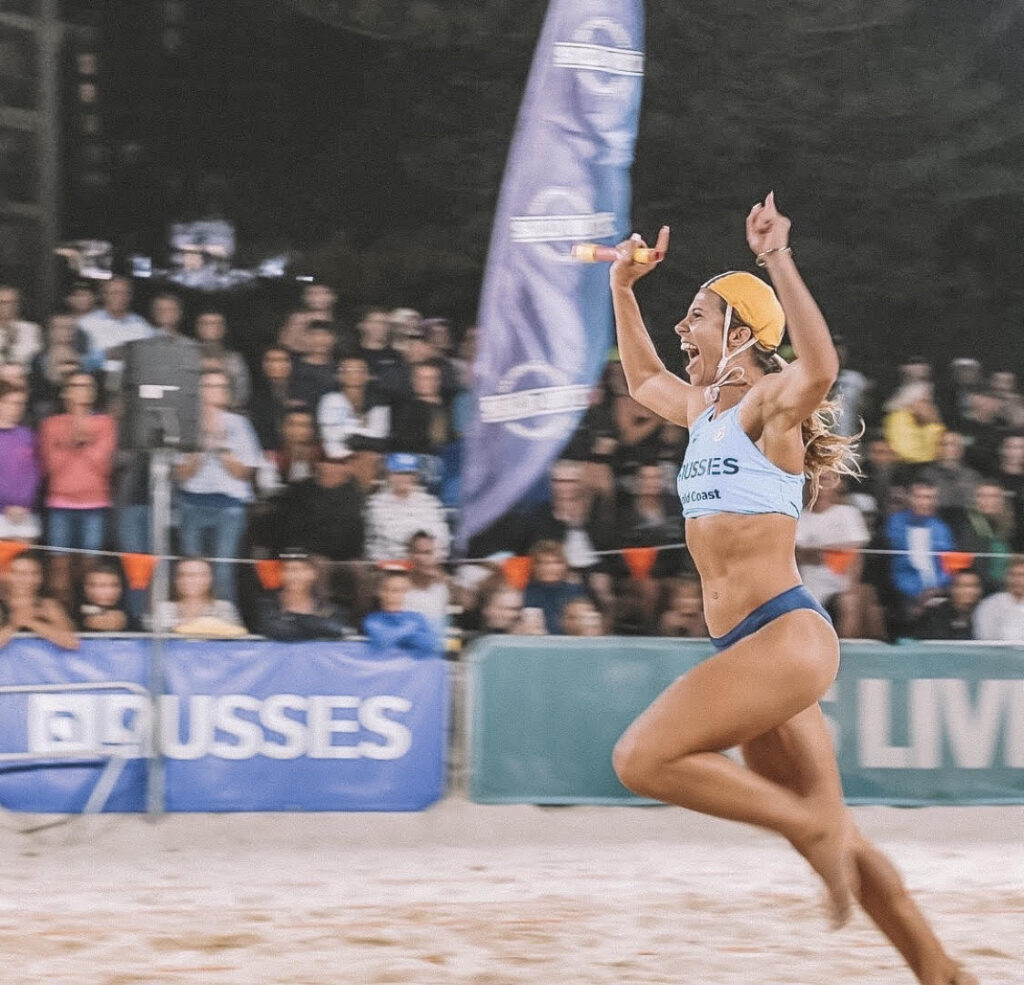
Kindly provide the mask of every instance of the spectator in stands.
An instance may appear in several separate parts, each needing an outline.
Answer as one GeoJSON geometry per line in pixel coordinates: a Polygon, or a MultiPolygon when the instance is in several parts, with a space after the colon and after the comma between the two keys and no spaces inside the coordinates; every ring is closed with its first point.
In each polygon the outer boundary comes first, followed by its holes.
{"type": "Polygon", "coordinates": [[[997,416],[1001,423],[1009,427],[1018,428],[1024,425],[1024,408],[1021,396],[1017,388],[1016,374],[1008,370],[998,370],[991,373],[989,379],[989,389],[998,397],[1000,405],[997,416]]]}
{"type": "Polygon", "coordinates": [[[900,611],[894,615],[902,632],[907,632],[920,615],[926,603],[942,593],[951,580],[941,564],[940,554],[954,549],[955,545],[951,531],[937,516],[938,493],[936,487],[922,480],[912,482],[908,495],[909,507],[888,517],[885,529],[890,548],[901,553],[893,555],[891,569],[893,583],[898,593],[900,611]]]}
{"type": "Polygon", "coordinates": [[[932,387],[930,383],[918,381],[904,384],[886,404],[887,414],[884,421],[885,436],[897,459],[903,462],[916,465],[932,462],[937,458],[939,442],[945,430],[932,396],[932,387]]]}
{"type": "Polygon", "coordinates": [[[295,409],[312,410],[293,398],[290,392],[290,381],[292,370],[292,359],[284,348],[276,346],[265,350],[261,362],[261,375],[257,378],[250,413],[251,419],[264,450],[276,450],[281,447],[283,422],[286,414],[295,409]]]}
{"type": "Polygon", "coordinates": [[[27,393],[24,386],[0,380],[0,539],[34,541],[42,534],[39,518],[35,511],[41,476],[37,457],[36,440],[31,430],[21,424],[27,404],[27,393]]]}
{"type": "Polygon", "coordinates": [[[953,573],[948,596],[927,607],[917,626],[915,634],[919,639],[944,640],[974,640],[973,615],[982,596],[982,580],[975,571],[969,569],[953,573]]]}
{"type": "Polygon", "coordinates": [[[484,594],[481,601],[480,610],[481,615],[480,632],[484,634],[507,634],[511,632],[519,619],[523,604],[523,593],[500,580],[492,589],[484,594]]]}
{"type": "Polygon", "coordinates": [[[405,557],[411,536],[421,530],[435,537],[439,558],[447,558],[450,545],[450,533],[440,501],[424,489],[420,483],[418,459],[416,455],[393,451],[386,459],[387,476],[385,487],[370,497],[367,504],[367,537],[366,556],[373,561],[399,560],[405,557]]]}
{"type": "MultiPolygon", "coordinates": [[[[62,393],[66,412],[43,419],[38,432],[39,456],[46,485],[46,530],[48,543],[55,547],[97,551],[105,545],[111,504],[111,480],[117,443],[117,424],[111,415],[95,412],[96,384],[91,374],[79,370],[68,377],[62,393]]],[[[50,588],[66,605],[71,602],[72,572],[76,558],[69,554],[59,554],[52,559],[50,567],[50,588]]]]}
{"type": "Polygon", "coordinates": [[[280,549],[292,546],[307,553],[321,555],[335,561],[354,560],[364,557],[364,495],[349,466],[348,456],[324,458],[316,462],[314,476],[291,484],[279,497],[277,503],[277,518],[274,529],[277,539],[275,545],[280,549]]]}
{"type": "Polygon", "coordinates": [[[563,609],[562,616],[563,633],[568,636],[587,637],[597,637],[603,635],[603,624],[601,614],[588,597],[580,597],[567,602],[563,609]]]}
{"type": "Polygon", "coordinates": [[[313,478],[316,472],[316,465],[325,457],[345,457],[327,455],[318,439],[314,418],[310,410],[289,410],[283,419],[283,440],[275,459],[278,478],[281,484],[287,485],[313,478]]]}
{"type": "Polygon", "coordinates": [[[382,393],[389,402],[395,403],[408,398],[414,391],[414,376],[416,367],[427,363],[440,368],[440,392],[443,403],[448,406],[459,389],[458,375],[455,365],[428,339],[427,332],[431,319],[407,331],[402,362],[387,372],[382,374],[379,382],[382,393]]]}
{"type": "Polygon", "coordinates": [[[833,340],[841,366],[834,388],[833,396],[838,402],[838,408],[835,432],[848,437],[858,434],[862,426],[861,409],[866,392],[873,386],[872,382],[862,373],[850,367],[849,363],[850,357],[849,347],[844,339],[834,335],[833,340]]]}
{"type": "Polygon", "coordinates": [[[68,377],[62,392],[65,412],[45,419],[39,427],[39,453],[46,482],[47,536],[50,546],[99,551],[104,545],[111,499],[111,478],[117,441],[117,426],[112,416],[95,412],[97,390],[92,374],[80,371],[68,377]]]}
{"type": "Polygon", "coordinates": [[[931,382],[932,376],[931,364],[924,356],[915,354],[907,357],[899,366],[900,386],[910,383],[921,382],[931,382]]]}
{"type": "Polygon", "coordinates": [[[401,361],[401,356],[390,344],[390,324],[387,311],[377,308],[371,308],[366,310],[357,324],[359,340],[358,347],[353,354],[357,354],[365,360],[372,379],[377,382],[385,375],[395,369],[401,361]]]}
{"type": "Polygon", "coordinates": [[[12,285],[0,283],[0,364],[19,364],[27,370],[36,354],[42,349],[42,333],[38,324],[24,320],[20,317],[21,295],[20,290],[12,285]]]}
{"type": "Polygon", "coordinates": [[[887,439],[878,433],[867,437],[864,448],[865,454],[861,463],[863,475],[854,482],[853,498],[862,512],[873,511],[885,517],[903,505],[903,493],[902,480],[894,453],[887,439]],[[871,502],[864,502],[863,497],[868,497],[871,502]]]}
{"type": "Polygon", "coordinates": [[[325,640],[340,639],[354,633],[340,608],[325,597],[321,587],[322,575],[319,564],[315,558],[296,551],[282,556],[281,589],[261,599],[258,625],[260,633],[271,639],[289,642],[309,640],[325,640]]]}
{"type": "Polygon", "coordinates": [[[967,511],[974,501],[975,491],[982,477],[964,461],[964,437],[956,431],[947,431],[941,436],[937,460],[924,467],[920,474],[921,478],[934,484],[938,491],[938,503],[939,515],[954,531],[963,521],[967,511]]]}
{"type": "Polygon", "coordinates": [[[183,303],[179,295],[169,291],[162,291],[154,295],[150,303],[150,322],[155,334],[178,336],[183,334],[181,329],[184,311],[183,303]]]}
{"type": "Polygon", "coordinates": [[[418,330],[422,317],[418,311],[410,308],[395,308],[389,312],[389,322],[392,344],[395,350],[404,356],[408,335],[418,330]]]}
{"type": "Polygon", "coordinates": [[[621,487],[625,479],[634,473],[639,464],[656,460],[661,446],[663,420],[630,396],[621,363],[616,360],[609,363],[606,372],[613,419],[618,439],[612,457],[612,466],[617,484],[621,487]]]}
{"type": "MultiPolygon", "coordinates": [[[[263,459],[255,432],[248,419],[227,409],[230,405],[230,382],[225,372],[203,372],[200,378],[200,451],[179,456],[175,469],[175,477],[179,485],[180,542],[183,553],[200,556],[205,553],[220,558],[235,558],[246,526],[247,507],[253,498],[253,478],[263,459]],[[211,544],[208,552],[204,546],[207,540],[211,544]]],[[[235,564],[218,563],[215,578],[218,598],[233,601],[237,598],[235,564]]]]}
{"type": "Polygon", "coordinates": [[[333,390],[336,384],[336,363],[334,358],[335,336],[331,322],[315,320],[309,323],[305,332],[306,350],[294,360],[289,385],[289,396],[291,400],[300,402],[314,412],[323,396],[333,390]]]}
{"type": "Polygon", "coordinates": [[[874,589],[862,582],[863,556],[857,553],[869,543],[870,536],[861,512],[855,507],[845,502],[844,487],[840,476],[822,482],[816,502],[802,512],[797,524],[796,555],[801,579],[809,592],[834,615],[839,638],[866,638],[882,640],[886,637],[885,618],[874,589]]]}
{"type": "Polygon", "coordinates": [[[396,404],[393,415],[390,444],[393,449],[418,454],[428,489],[438,490],[442,480],[442,459],[454,437],[449,409],[441,394],[441,370],[437,363],[421,363],[411,366],[411,395],[396,404]]]}
{"type": "Polygon", "coordinates": [[[985,594],[997,591],[1003,583],[1007,567],[1007,557],[1015,540],[1013,512],[1003,488],[995,481],[985,480],[978,485],[971,507],[967,510],[958,527],[954,529],[954,536],[958,550],[979,554],[990,554],[1003,556],[980,557],[975,560],[975,569],[981,578],[985,594]]]}
{"type": "Polygon", "coordinates": [[[447,576],[441,566],[436,540],[430,533],[420,530],[411,537],[408,546],[410,586],[406,596],[406,609],[422,613],[440,638],[445,637],[448,621],[448,610],[451,599],[451,591],[447,576]]]}
{"type": "Polygon", "coordinates": [[[968,406],[960,430],[964,435],[966,446],[965,458],[970,465],[983,475],[994,475],[998,470],[998,452],[1005,430],[999,417],[1000,399],[998,395],[987,389],[980,389],[971,393],[968,399],[968,406]]]}
{"type": "Polygon", "coordinates": [[[77,608],[76,624],[79,630],[85,632],[134,632],[142,630],[140,624],[126,612],[123,581],[119,564],[108,558],[97,558],[87,563],[82,583],[82,599],[77,608]]]}
{"type": "Polygon", "coordinates": [[[289,313],[279,331],[277,339],[277,346],[285,351],[291,358],[298,359],[306,350],[306,333],[308,325],[312,318],[311,314],[307,311],[297,310],[289,313]]]}
{"type": "Polygon", "coordinates": [[[83,278],[78,278],[71,283],[64,297],[64,310],[77,321],[95,310],[97,302],[97,297],[93,282],[83,278]]]}
{"type": "Polygon", "coordinates": [[[129,278],[117,276],[103,283],[101,290],[103,307],[81,318],[79,324],[88,338],[89,352],[85,365],[90,370],[102,369],[111,373],[119,373],[122,366],[121,360],[115,351],[129,342],[150,337],[153,332],[152,326],[143,318],[130,310],[132,295],[132,286],[129,278]]]}
{"type": "Polygon", "coordinates": [[[246,631],[235,605],[229,600],[215,597],[212,563],[202,558],[187,557],[178,561],[174,574],[172,600],[158,605],[149,621],[153,630],[195,636],[227,637],[245,635],[246,631]]]}
{"type": "Polygon", "coordinates": [[[1005,590],[982,599],[975,611],[972,619],[974,639],[989,640],[1024,642],[1024,558],[1013,558],[1006,571],[1005,590]]]}
{"type": "Polygon", "coordinates": [[[694,575],[687,574],[666,582],[667,605],[659,620],[658,629],[659,635],[692,638],[705,638],[709,635],[703,612],[702,590],[700,580],[694,575]]]}
{"type": "Polygon", "coordinates": [[[252,389],[250,374],[245,360],[240,353],[226,347],[227,325],[225,317],[219,310],[205,310],[198,315],[195,321],[195,334],[201,348],[203,359],[211,362],[211,368],[218,368],[225,372],[230,381],[232,396],[232,408],[243,409],[249,405],[252,389]]]}
{"type": "Polygon", "coordinates": [[[17,632],[31,632],[65,650],[77,650],[80,644],[68,614],[60,603],[44,594],[46,578],[45,557],[39,550],[28,550],[14,557],[10,562],[0,590],[0,647],[6,646],[17,632]]]}
{"type": "MultiPolygon", "coordinates": [[[[656,462],[648,462],[638,466],[629,485],[632,491],[621,496],[616,512],[615,545],[622,547],[657,547],[683,543],[683,527],[677,499],[665,488],[662,467],[656,462]]],[[[674,574],[681,561],[675,552],[659,552],[652,573],[655,578],[662,578],[674,574]]]]}
{"type": "Polygon", "coordinates": [[[1010,506],[1014,517],[1015,533],[1013,548],[1018,551],[1024,547],[1024,434],[1017,432],[1011,432],[1002,439],[999,448],[999,469],[997,476],[1002,487],[1009,497],[1010,506]]]}
{"type": "Polygon", "coordinates": [[[379,610],[367,614],[364,621],[364,633],[367,638],[371,651],[383,656],[394,655],[404,655],[419,658],[438,657],[441,653],[441,641],[429,622],[421,613],[407,610],[406,597],[411,586],[409,574],[401,569],[383,571],[378,591],[379,610]]]}
{"type": "Polygon", "coordinates": [[[309,314],[311,320],[325,321],[332,324],[336,319],[335,307],[337,300],[337,292],[333,287],[320,281],[312,281],[303,287],[301,299],[303,310],[309,314]]]}
{"type": "Polygon", "coordinates": [[[939,392],[939,404],[941,417],[949,426],[957,431],[961,430],[964,418],[968,410],[969,394],[982,385],[982,368],[977,359],[966,357],[959,357],[951,360],[947,374],[939,392]]]}
{"type": "Polygon", "coordinates": [[[391,428],[391,410],[378,396],[371,383],[369,368],[365,359],[360,355],[343,356],[338,365],[338,389],[321,398],[317,411],[317,423],[326,454],[333,457],[341,457],[351,454],[351,467],[364,489],[369,489],[375,481],[378,473],[381,455],[385,451],[391,428]]]}
{"type": "Polygon", "coordinates": [[[566,604],[574,599],[587,596],[584,587],[577,581],[572,580],[563,545],[556,540],[541,540],[536,543],[530,552],[532,563],[531,578],[526,587],[523,602],[524,608],[538,608],[543,611],[545,632],[549,634],[558,635],[564,632],[562,618],[566,604]]]}
{"type": "Polygon", "coordinates": [[[53,315],[48,321],[46,345],[32,360],[29,375],[29,392],[32,417],[37,421],[61,410],[61,393],[69,375],[80,368],[87,348],[87,339],[70,314],[53,315]]]}

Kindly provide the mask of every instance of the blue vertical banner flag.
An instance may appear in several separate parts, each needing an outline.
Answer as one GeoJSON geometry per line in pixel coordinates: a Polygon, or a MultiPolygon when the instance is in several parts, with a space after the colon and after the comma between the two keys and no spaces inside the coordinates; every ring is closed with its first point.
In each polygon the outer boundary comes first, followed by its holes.
{"type": "Polygon", "coordinates": [[[607,265],[573,261],[569,250],[575,242],[615,243],[629,234],[630,168],[633,160],[643,80],[643,0],[552,0],[535,54],[510,151],[493,228],[481,300],[473,411],[465,442],[458,541],[462,544],[506,513],[542,476],[577,427],[601,372],[611,340],[611,313],[607,265]]]}

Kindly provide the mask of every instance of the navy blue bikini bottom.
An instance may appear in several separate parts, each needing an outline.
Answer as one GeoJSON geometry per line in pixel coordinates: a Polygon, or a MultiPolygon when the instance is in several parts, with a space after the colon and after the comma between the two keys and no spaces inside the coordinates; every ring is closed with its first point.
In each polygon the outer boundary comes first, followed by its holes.
{"type": "Polygon", "coordinates": [[[724,636],[710,638],[717,651],[721,651],[752,634],[775,619],[788,612],[799,609],[811,609],[826,619],[831,626],[832,621],[827,612],[803,585],[798,585],[772,598],[753,611],[724,636]]]}

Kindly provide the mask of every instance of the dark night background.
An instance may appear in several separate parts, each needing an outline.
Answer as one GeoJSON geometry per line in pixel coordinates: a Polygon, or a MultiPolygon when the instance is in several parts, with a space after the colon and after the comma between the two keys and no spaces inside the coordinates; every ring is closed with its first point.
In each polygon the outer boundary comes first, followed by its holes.
{"type": "MultiPolygon", "coordinates": [[[[661,273],[643,286],[651,330],[663,341],[696,285],[718,269],[751,265],[741,225],[750,204],[771,188],[794,222],[793,243],[799,260],[833,327],[852,342],[855,364],[885,382],[901,356],[921,350],[939,362],[964,353],[1020,371],[1024,314],[1024,140],[1024,3],[1018,0],[706,0],[648,5],[648,70],[634,178],[634,224],[650,234],[664,221],[674,226],[673,252],[661,273]]],[[[161,252],[168,221],[218,212],[236,222],[242,262],[290,249],[297,271],[316,273],[339,285],[345,304],[407,305],[466,324],[473,320],[494,205],[512,128],[545,7],[543,0],[179,0],[70,0],[63,14],[100,53],[99,99],[104,122],[100,177],[86,181],[69,123],[62,227],[66,235],[111,237],[122,251],[161,252]]],[[[255,316],[251,331],[260,337],[272,329],[255,316]]],[[[66,108],[76,93],[66,84],[66,108]]]]}

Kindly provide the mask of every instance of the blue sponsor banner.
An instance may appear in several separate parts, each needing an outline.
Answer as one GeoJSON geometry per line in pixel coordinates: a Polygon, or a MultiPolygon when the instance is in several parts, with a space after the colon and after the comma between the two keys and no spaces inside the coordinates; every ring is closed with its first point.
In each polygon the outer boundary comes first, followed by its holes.
{"type": "Polygon", "coordinates": [[[146,760],[154,741],[165,764],[166,808],[171,811],[351,810],[368,811],[420,810],[443,793],[448,685],[444,660],[374,656],[362,642],[285,644],[260,641],[167,641],[165,653],[165,690],[156,716],[145,688],[150,642],[144,639],[84,639],[80,652],[68,653],[39,640],[19,639],[6,646],[0,666],[0,803],[7,809],[59,813],[82,811],[103,784],[112,785],[102,797],[103,811],[142,811],[146,804],[146,760]]]}
{"type": "Polygon", "coordinates": [[[535,55],[510,151],[492,233],[480,307],[480,346],[475,368],[475,397],[466,439],[458,540],[461,544],[507,512],[541,476],[575,429],[603,366],[611,337],[611,312],[607,265],[575,262],[568,255],[573,242],[618,242],[629,232],[630,166],[633,160],[643,76],[643,12],[641,0],[552,0],[535,55]]]}

